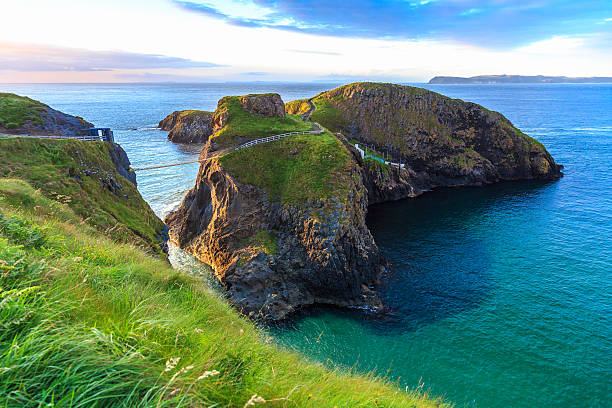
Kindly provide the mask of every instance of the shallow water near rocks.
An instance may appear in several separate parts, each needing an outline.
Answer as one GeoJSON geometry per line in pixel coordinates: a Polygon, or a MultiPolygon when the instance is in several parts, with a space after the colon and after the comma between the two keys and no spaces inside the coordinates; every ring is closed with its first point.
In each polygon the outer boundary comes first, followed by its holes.
{"type": "MultiPolygon", "coordinates": [[[[520,129],[544,143],[558,163],[565,165],[565,177],[557,182],[513,182],[478,188],[455,188],[430,192],[420,197],[371,207],[367,221],[377,243],[391,264],[380,291],[391,312],[380,319],[359,312],[322,308],[311,310],[278,327],[270,328],[277,341],[321,362],[374,370],[414,389],[421,381],[437,395],[443,395],[462,406],[495,407],[608,407],[612,398],[612,85],[537,85],[425,85],[446,95],[480,103],[507,116],[520,129]]],[[[278,91],[285,101],[310,96],[334,86],[322,84],[262,84],[42,85],[0,85],[0,89],[30,96],[68,113],[79,115],[99,126],[111,126],[136,168],[196,159],[200,147],[168,144],[165,133],[152,127],[173,110],[190,108],[213,110],[219,98],[226,95],[278,91]]],[[[139,190],[160,217],[177,205],[196,179],[197,164],[138,173],[139,190]]],[[[206,274],[187,257],[180,262],[194,274],[206,274]]]]}

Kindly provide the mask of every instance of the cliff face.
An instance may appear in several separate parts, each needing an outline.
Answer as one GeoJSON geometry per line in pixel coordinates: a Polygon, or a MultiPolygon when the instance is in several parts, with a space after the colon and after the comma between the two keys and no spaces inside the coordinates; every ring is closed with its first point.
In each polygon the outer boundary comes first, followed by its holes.
{"type": "Polygon", "coordinates": [[[382,304],[373,290],[381,270],[380,258],[377,247],[365,223],[367,192],[360,180],[359,169],[354,169],[354,183],[347,191],[347,195],[296,205],[287,205],[269,200],[265,192],[256,187],[238,182],[215,160],[202,165],[194,188],[189,192],[178,210],[168,215],[165,221],[170,228],[170,236],[179,246],[213,267],[233,303],[246,314],[272,320],[281,319],[303,306],[317,304],[379,308],[382,304]]]}
{"type": "Polygon", "coordinates": [[[186,110],[184,111],[176,111],[169,115],[160,122],[158,126],[160,129],[169,131],[168,136],[168,140],[175,143],[205,143],[214,132],[214,126],[211,112],[192,110],[186,110]]]}
{"type": "Polygon", "coordinates": [[[440,186],[479,185],[505,180],[532,179],[555,179],[562,176],[561,166],[557,165],[541,143],[521,132],[499,113],[490,111],[479,105],[450,98],[423,89],[389,84],[359,83],[344,86],[317,96],[311,100],[316,109],[310,118],[335,131],[341,132],[346,138],[385,153],[389,161],[405,164],[405,171],[392,171],[403,179],[409,179],[410,187],[405,191],[428,189],[440,186]]]}
{"type": "Polygon", "coordinates": [[[88,129],[94,126],[80,117],[69,115],[51,108],[47,105],[29,98],[7,93],[0,93],[0,133],[15,134],[44,135],[76,136],[87,135],[88,129]]]}
{"type": "MultiPolygon", "coordinates": [[[[179,246],[212,266],[233,303],[247,314],[271,320],[281,319],[301,307],[317,303],[335,305],[380,308],[380,300],[372,289],[381,271],[381,259],[376,245],[365,223],[365,217],[368,199],[362,178],[362,170],[344,145],[329,133],[315,136],[301,135],[238,151],[202,164],[194,188],[187,194],[178,210],[168,215],[165,220],[170,229],[170,236],[179,246]]],[[[265,97],[261,107],[247,106],[251,116],[231,117],[232,109],[214,113],[216,117],[228,112],[221,123],[229,127],[226,131],[231,132],[253,122],[264,111],[273,112],[265,97]]],[[[262,122],[275,127],[278,116],[273,116],[262,122]]],[[[291,119],[300,127],[301,119],[291,119]]],[[[220,107],[226,106],[227,101],[221,100],[220,107]]]]}

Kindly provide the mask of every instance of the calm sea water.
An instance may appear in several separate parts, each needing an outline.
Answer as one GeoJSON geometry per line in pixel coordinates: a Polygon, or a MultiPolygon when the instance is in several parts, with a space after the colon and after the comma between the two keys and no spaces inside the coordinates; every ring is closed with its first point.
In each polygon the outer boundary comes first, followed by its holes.
{"type": "MultiPolygon", "coordinates": [[[[391,263],[381,294],[393,312],[383,319],[371,319],[357,313],[327,309],[313,310],[282,326],[270,329],[277,341],[322,362],[375,370],[410,387],[423,386],[463,406],[494,407],[612,407],[612,85],[425,85],[431,89],[453,97],[473,101],[503,113],[521,129],[544,143],[558,162],[565,165],[565,177],[556,183],[518,182],[479,188],[446,189],[428,193],[419,198],[371,207],[367,222],[384,254],[391,263]]],[[[276,91],[286,100],[313,95],[334,86],[318,84],[221,84],[173,85],[0,85],[0,89],[34,97],[68,113],[80,115],[100,126],[110,126],[136,167],[196,159],[199,147],[168,144],[165,133],[151,128],[172,110],[191,108],[213,110],[219,98],[226,95],[276,91]]],[[[160,216],[178,204],[186,190],[192,186],[198,169],[194,164],[138,174],[139,190],[160,216]]]]}

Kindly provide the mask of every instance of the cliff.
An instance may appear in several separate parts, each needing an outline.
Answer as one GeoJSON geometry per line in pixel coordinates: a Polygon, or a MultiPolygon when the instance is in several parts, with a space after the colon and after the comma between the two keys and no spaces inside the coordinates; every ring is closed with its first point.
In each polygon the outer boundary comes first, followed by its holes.
{"type": "Polygon", "coordinates": [[[0,133],[13,134],[46,135],[76,136],[88,134],[88,129],[94,126],[80,117],[69,115],[56,110],[38,101],[25,97],[9,93],[0,93],[0,133]]]}
{"type": "Polygon", "coordinates": [[[322,93],[311,99],[315,109],[310,115],[311,120],[345,136],[350,141],[380,152],[388,161],[403,164],[406,168],[390,172],[397,175],[395,186],[387,185],[392,191],[381,191],[382,196],[389,195],[396,198],[406,197],[423,190],[442,186],[481,185],[504,180],[537,179],[553,180],[562,176],[561,169],[541,143],[525,134],[515,127],[502,115],[476,104],[446,97],[424,89],[398,85],[374,83],[355,83],[322,93]],[[405,191],[401,194],[392,193],[396,186],[405,191]]]}
{"type": "Polygon", "coordinates": [[[560,168],[540,143],[519,131],[504,116],[475,104],[452,99],[421,89],[388,84],[367,83],[347,85],[306,100],[299,100],[287,105],[285,118],[279,114],[278,96],[225,97],[220,100],[212,119],[217,129],[210,139],[213,151],[221,156],[202,164],[194,187],[185,197],[180,207],[165,218],[172,238],[179,246],[212,266],[233,304],[248,315],[277,321],[306,305],[323,304],[380,310],[382,305],[374,289],[385,264],[365,223],[367,208],[370,204],[420,195],[425,190],[441,186],[480,185],[503,180],[530,179],[555,179],[561,176],[560,168]],[[319,135],[297,135],[235,151],[231,148],[245,141],[311,126],[304,118],[319,123],[331,130],[319,135]],[[356,144],[367,148],[368,156],[363,157],[356,144]]]}
{"type": "Polygon", "coordinates": [[[64,203],[84,222],[94,227],[117,242],[129,243],[157,256],[164,256],[166,236],[165,226],[156,216],[137,190],[135,173],[131,170],[128,156],[119,145],[102,142],[90,142],[67,139],[41,139],[29,138],[0,138],[0,177],[25,180],[38,190],[47,198],[64,203]]]}
{"type": "Polygon", "coordinates": [[[158,127],[163,130],[169,131],[168,136],[168,140],[175,143],[205,143],[214,131],[214,127],[212,119],[212,112],[193,110],[185,110],[183,111],[176,111],[169,115],[160,122],[158,127]]]}
{"type": "Polygon", "coordinates": [[[223,97],[218,103],[217,109],[213,113],[195,110],[175,111],[160,122],[158,128],[169,131],[168,140],[178,143],[204,143],[210,139],[214,150],[228,148],[252,139],[274,134],[281,133],[285,130],[309,130],[311,126],[297,122],[292,118],[286,118],[284,103],[278,94],[265,94],[223,97]],[[227,126],[229,121],[234,121],[231,125],[227,126]]]}
{"type": "MultiPolygon", "coordinates": [[[[381,271],[381,260],[375,243],[365,224],[367,192],[362,182],[361,170],[345,146],[328,132],[321,135],[299,135],[233,152],[203,164],[200,169],[195,187],[187,194],[178,210],[168,215],[165,220],[170,229],[170,236],[179,246],[212,266],[233,303],[247,314],[272,320],[281,319],[303,306],[318,304],[380,308],[380,301],[372,289],[381,271]]],[[[252,123],[251,118],[263,126],[267,120],[248,111],[238,117],[226,116],[224,134],[235,134],[252,123]]],[[[292,127],[303,127],[300,119],[287,118],[292,127]]],[[[276,130],[278,116],[269,116],[270,124],[276,130]]],[[[256,97],[250,96],[251,104],[257,105],[256,97]]],[[[265,108],[251,110],[259,113],[265,108]]]]}
{"type": "Polygon", "coordinates": [[[530,84],[541,83],[612,83],[612,77],[577,77],[555,76],[546,76],[540,75],[534,76],[512,75],[479,75],[481,76],[465,77],[437,76],[429,80],[428,84],[515,84],[526,83],[530,84]]]}

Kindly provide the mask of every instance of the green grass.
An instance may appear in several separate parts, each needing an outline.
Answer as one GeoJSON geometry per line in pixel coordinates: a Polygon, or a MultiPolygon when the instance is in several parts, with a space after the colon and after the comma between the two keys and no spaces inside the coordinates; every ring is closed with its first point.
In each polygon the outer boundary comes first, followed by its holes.
{"type": "MultiPolygon", "coordinates": [[[[26,138],[0,139],[0,177],[8,177],[19,178],[27,181],[45,196],[66,204],[79,216],[79,221],[86,222],[117,241],[132,243],[152,253],[161,254],[158,242],[158,236],[164,226],[140,195],[136,187],[115,172],[115,167],[108,155],[111,144],[100,142],[89,142],[74,140],[61,140],[26,138]],[[111,180],[115,180],[122,186],[113,193],[107,188],[113,188],[111,180]]],[[[15,192],[15,200],[28,199],[15,192]]]]}
{"type": "Polygon", "coordinates": [[[285,118],[277,117],[266,117],[250,113],[241,104],[238,96],[229,96],[220,100],[219,105],[215,113],[217,115],[228,114],[228,120],[226,126],[216,132],[211,137],[211,141],[219,144],[224,147],[232,147],[250,139],[262,138],[273,135],[294,131],[307,131],[312,130],[311,124],[304,122],[299,116],[288,114],[285,118]]]}
{"type": "Polygon", "coordinates": [[[275,345],[266,333],[238,314],[203,281],[172,270],[166,262],[151,257],[132,245],[115,243],[90,225],[77,222],[80,218],[69,205],[50,199],[23,180],[0,178],[0,348],[0,407],[245,407],[249,400],[257,399],[256,407],[435,407],[443,404],[419,392],[406,392],[395,384],[369,374],[358,375],[345,368],[312,363],[275,345]]]}
{"type": "Polygon", "coordinates": [[[182,110],[184,111],[180,111],[179,117],[182,119],[187,118],[193,116],[197,116],[205,118],[210,116],[214,113],[208,111],[194,110],[182,110]]]}
{"type": "Polygon", "coordinates": [[[376,159],[372,158],[364,158],[364,164],[370,173],[381,173],[382,181],[386,181],[390,176],[392,171],[389,165],[383,163],[376,159]]]}
{"type": "Polygon", "coordinates": [[[324,95],[313,98],[312,102],[315,107],[315,109],[310,116],[309,120],[322,124],[333,132],[339,132],[346,129],[347,123],[346,118],[339,109],[335,106],[333,102],[324,95]]]}
{"type": "Polygon", "coordinates": [[[39,124],[42,124],[41,113],[44,112],[44,106],[42,103],[27,97],[20,96],[10,93],[0,93],[0,127],[3,127],[7,129],[14,129],[22,126],[28,121],[32,121],[39,124]]]}
{"type": "Polygon", "coordinates": [[[297,204],[327,198],[340,191],[344,191],[349,188],[349,175],[352,164],[349,153],[342,143],[329,133],[325,133],[317,135],[297,135],[230,153],[220,158],[221,165],[239,182],[254,185],[265,190],[269,200],[279,200],[284,203],[297,204]]]}

